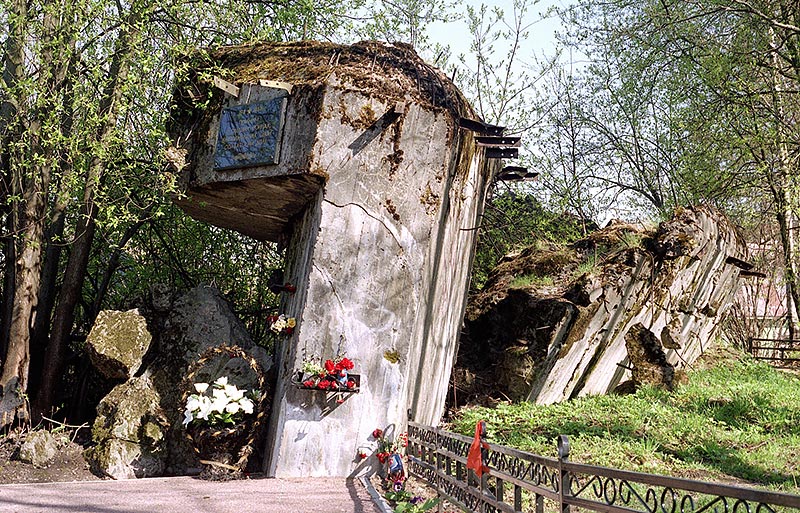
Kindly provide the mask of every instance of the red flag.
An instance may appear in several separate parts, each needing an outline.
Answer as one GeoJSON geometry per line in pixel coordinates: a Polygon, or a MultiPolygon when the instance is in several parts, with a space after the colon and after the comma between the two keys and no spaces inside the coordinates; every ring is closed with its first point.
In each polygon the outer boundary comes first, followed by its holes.
{"type": "Polygon", "coordinates": [[[488,444],[482,440],[482,436],[485,432],[485,422],[481,420],[477,422],[476,427],[475,436],[469,451],[467,461],[467,468],[472,469],[479,478],[481,477],[483,473],[489,473],[489,468],[484,463],[482,449],[487,449],[489,448],[488,444]]]}

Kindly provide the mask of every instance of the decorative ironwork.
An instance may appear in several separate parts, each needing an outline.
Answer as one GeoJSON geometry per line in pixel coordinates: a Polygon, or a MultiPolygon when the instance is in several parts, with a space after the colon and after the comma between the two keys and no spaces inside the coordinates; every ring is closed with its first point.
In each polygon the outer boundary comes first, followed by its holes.
{"type": "MultiPolygon", "coordinates": [[[[644,474],[638,474],[640,479],[633,479],[637,473],[630,472],[632,479],[620,476],[595,474],[585,465],[580,465],[580,474],[570,469],[574,464],[564,463],[568,484],[564,499],[566,503],[579,505],[583,508],[598,511],[636,511],[646,513],[699,513],[703,512],[726,513],[777,513],[782,505],[800,509],[800,496],[765,492],[754,490],[644,474]],[[685,487],[694,488],[689,490],[679,487],[681,481],[685,487]],[[657,481],[674,481],[675,485],[665,482],[661,483],[657,481]]],[[[594,467],[604,473],[612,469],[594,467]]]]}
{"type": "Polygon", "coordinates": [[[560,503],[561,513],[569,513],[572,506],[580,510],[627,513],[778,513],[800,510],[800,496],[613,469],[569,462],[569,440],[564,434],[559,437],[559,459],[552,459],[502,446],[490,444],[484,462],[490,469],[481,479],[465,466],[472,439],[461,435],[409,422],[409,471],[434,486],[439,493],[466,510],[476,512],[523,512],[523,493],[530,495],[530,503],[537,513],[544,513],[544,498],[560,503]]]}

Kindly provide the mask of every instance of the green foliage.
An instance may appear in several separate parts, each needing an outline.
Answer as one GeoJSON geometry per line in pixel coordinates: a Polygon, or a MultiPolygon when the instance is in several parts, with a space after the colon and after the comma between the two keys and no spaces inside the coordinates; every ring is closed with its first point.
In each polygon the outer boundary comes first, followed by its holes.
{"type": "Polygon", "coordinates": [[[689,382],[672,394],[655,388],[641,388],[635,395],[585,397],[558,404],[539,406],[527,403],[500,405],[496,408],[471,408],[460,411],[452,423],[452,428],[465,435],[472,435],[477,420],[484,419],[488,422],[490,441],[551,457],[556,457],[556,437],[563,433],[570,437],[572,451],[570,457],[573,461],[650,473],[694,477],[701,473],[705,479],[726,481],[734,478],[794,493],[800,492],[800,486],[795,478],[800,459],[800,379],[742,356],[740,361],[728,361],[709,369],[690,372],[689,382]]]}
{"type": "Polygon", "coordinates": [[[552,277],[548,276],[540,276],[533,274],[528,274],[516,277],[509,283],[509,288],[525,288],[535,286],[543,286],[552,285],[554,282],[552,277]]]}
{"type": "Polygon", "coordinates": [[[386,499],[395,503],[394,513],[423,513],[432,509],[441,501],[437,498],[428,499],[423,502],[422,497],[415,497],[409,492],[403,490],[395,492],[394,491],[385,493],[386,499]]]}
{"type": "Polygon", "coordinates": [[[509,189],[492,197],[488,202],[481,225],[472,278],[472,287],[477,290],[485,283],[491,271],[504,256],[541,241],[568,243],[578,239],[589,227],[583,224],[580,219],[568,215],[551,212],[543,207],[533,192],[525,189],[509,189]]]}

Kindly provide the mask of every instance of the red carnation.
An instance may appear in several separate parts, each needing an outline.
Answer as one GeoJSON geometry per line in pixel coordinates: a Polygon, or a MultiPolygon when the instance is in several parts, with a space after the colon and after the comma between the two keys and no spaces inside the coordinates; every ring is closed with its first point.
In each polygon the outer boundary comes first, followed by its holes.
{"type": "Polygon", "coordinates": [[[309,388],[313,388],[315,385],[315,384],[314,380],[310,380],[310,379],[303,382],[303,385],[309,388]]]}
{"type": "Polygon", "coordinates": [[[346,386],[350,389],[355,388],[356,384],[354,380],[350,379],[352,380],[348,380],[346,386]]]}
{"type": "Polygon", "coordinates": [[[338,383],[335,381],[329,381],[329,389],[334,390],[334,389],[338,389],[338,383]]]}
{"type": "Polygon", "coordinates": [[[329,373],[333,373],[335,368],[335,366],[333,362],[329,359],[325,361],[324,366],[325,370],[329,373]]]}
{"type": "Polygon", "coordinates": [[[381,452],[376,455],[378,459],[381,464],[385,464],[388,459],[390,455],[389,453],[385,452],[381,452]]]}
{"type": "Polygon", "coordinates": [[[327,380],[320,380],[317,386],[319,389],[324,390],[328,388],[329,388],[331,382],[327,380]]]}
{"type": "Polygon", "coordinates": [[[372,433],[373,438],[378,439],[382,437],[383,433],[383,432],[381,429],[377,428],[372,433]]]}
{"type": "Polygon", "coordinates": [[[347,370],[351,370],[355,367],[354,366],[353,362],[347,358],[342,358],[338,363],[341,369],[347,370]]]}

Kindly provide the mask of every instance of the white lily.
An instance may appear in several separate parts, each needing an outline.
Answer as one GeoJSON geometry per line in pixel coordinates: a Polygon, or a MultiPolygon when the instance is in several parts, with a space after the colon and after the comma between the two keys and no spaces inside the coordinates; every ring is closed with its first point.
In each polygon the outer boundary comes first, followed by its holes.
{"type": "Polygon", "coordinates": [[[199,409],[201,401],[199,396],[195,395],[191,395],[187,398],[186,409],[188,411],[193,411],[199,409]]]}
{"type": "Polygon", "coordinates": [[[216,397],[211,401],[210,410],[221,413],[225,411],[226,407],[229,403],[226,397],[216,397]]]}
{"type": "Polygon", "coordinates": [[[237,401],[244,396],[244,391],[239,389],[234,385],[227,385],[223,388],[228,397],[232,401],[237,401]]]}
{"type": "Polygon", "coordinates": [[[228,380],[227,376],[222,376],[215,380],[214,384],[223,387],[228,384],[228,380]]]}
{"type": "Polygon", "coordinates": [[[209,384],[207,383],[196,383],[195,382],[194,387],[198,393],[202,394],[205,393],[209,386],[209,384]]]}
{"type": "Polygon", "coordinates": [[[253,402],[249,399],[245,397],[244,397],[239,400],[239,405],[244,413],[249,414],[253,413],[254,406],[253,402]]]}

